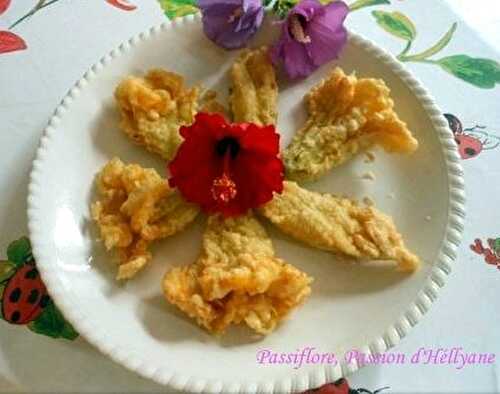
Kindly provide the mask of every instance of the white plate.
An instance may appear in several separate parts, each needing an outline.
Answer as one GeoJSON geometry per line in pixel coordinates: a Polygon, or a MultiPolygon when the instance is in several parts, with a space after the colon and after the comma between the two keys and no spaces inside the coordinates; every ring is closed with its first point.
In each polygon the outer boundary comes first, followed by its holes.
{"type": "MultiPolygon", "coordinates": [[[[340,359],[345,351],[355,348],[365,352],[381,352],[395,345],[421,317],[432,303],[450,270],[461,235],[464,197],[462,173],[452,136],[433,101],[417,81],[391,56],[368,41],[353,33],[338,63],[348,72],[355,70],[359,76],[382,77],[391,88],[398,112],[421,142],[418,152],[410,156],[390,155],[378,151],[376,163],[366,165],[361,157],[337,169],[310,187],[316,190],[346,194],[355,198],[372,197],[380,208],[393,216],[409,247],[423,259],[423,269],[409,277],[390,271],[342,264],[330,254],[310,249],[292,241],[273,229],[269,229],[279,256],[315,277],[312,297],[272,334],[261,340],[255,339],[246,329],[233,328],[220,340],[215,339],[167,304],[161,294],[161,279],[167,268],[193,262],[197,256],[204,219],[200,219],[186,231],[156,245],[154,262],[138,278],[122,286],[113,280],[115,268],[109,262],[109,257],[94,240],[95,233],[89,218],[89,205],[93,198],[93,178],[101,167],[114,156],[164,171],[165,163],[130,143],[118,129],[118,116],[113,106],[113,89],[124,75],[142,73],[152,67],[162,66],[184,74],[190,84],[201,81],[225,95],[228,87],[226,72],[236,54],[218,49],[204,37],[198,15],[156,27],[124,44],[97,63],[71,90],[50,120],[34,163],[28,201],[29,228],[34,252],[42,275],[54,300],[77,330],[104,353],[125,366],[160,383],[191,391],[299,391],[331,381],[357,369],[357,365],[306,365],[296,369],[289,365],[259,365],[256,360],[258,350],[269,349],[278,352],[294,352],[305,347],[314,347],[320,352],[334,352],[340,359]],[[371,170],[377,175],[376,183],[360,180],[358,175],[371,170]]],[[[330,69],[331,65],[321,68],[303,83],[281,84],[279,129],[285,145],[306,116],[301,97],[330,69]]],[[[259,44],[273,37],[275,27],[268,25],[257,40],[259,44]]]]}

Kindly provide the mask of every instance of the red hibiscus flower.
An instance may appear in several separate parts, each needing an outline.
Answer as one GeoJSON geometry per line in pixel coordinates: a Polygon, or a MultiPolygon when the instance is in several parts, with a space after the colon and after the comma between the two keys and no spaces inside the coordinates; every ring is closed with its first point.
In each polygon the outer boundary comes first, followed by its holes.
{"type": "Polygon", "coordinates": [[[198,204],[207,213],[221,212],[226,217],[240,215],[271,200],[274,192],[282,193],[284,166],[279,156],[279,136],[273,126],[260,127],[254,124],[245,123],[239,124],[228,124],[221,115],[198,113],[192,126],[184,126],[179,131],[185,139],[169,167],[171,174],[169,185],[178,188],[186,200],[198,204]]]}

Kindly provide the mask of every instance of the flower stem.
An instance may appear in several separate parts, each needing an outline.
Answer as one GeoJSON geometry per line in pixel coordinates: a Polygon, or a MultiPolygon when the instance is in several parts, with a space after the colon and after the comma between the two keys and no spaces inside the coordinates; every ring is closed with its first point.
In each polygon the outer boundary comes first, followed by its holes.
{"type": "Polygon", "coordinates": [[[418,62],[435,63],[437,62],[428,60],[428,58],[436,54],[446,47],[451,40],[455,31],[457,27],[457,23],[455,22],[442,38],[435,44],[431,47],[424,51],[420,53],[408,56],[404,56],[406,52],[398,55],[398,60],[405,62],[418,62]]]}
{"type": "Polygon", "coordinates": [[[37,4],[26,14],[22,17],[13,23],[8,29],[10,30],[14,28],[24,21],[29,18],[42,9],[47,7],[59,1],[60,0],[52,0],[48,2],[45,1],[47,0],[39,0],[37,4]]]}
{"type": "Polygon", "coordinates": [[[400,60],[402,62],[412,62],[421,63],[434,64],[438,64],[439,62],[434,60],[428,59],[414,59],[410,56],[408,57],[404,56],[400,58],[397,59],[400,60]]]}
{"type": "Polygon", "coordinates": [[[402,58],[404,58],[406,54],[407,53],[408,53],[411,48],[413,42],[410,40],[408,40],[406,45],[402,52],[401,53],[397,55],[397,59],[402,61],[402,58]]]}
{"type": "Polygon", "coordinates": [[[439,62],[434,60],[428,59],[423,59],[421,60],[414,60],[414,62],[417,62],[431,64],[439,64],[439,62]]]}

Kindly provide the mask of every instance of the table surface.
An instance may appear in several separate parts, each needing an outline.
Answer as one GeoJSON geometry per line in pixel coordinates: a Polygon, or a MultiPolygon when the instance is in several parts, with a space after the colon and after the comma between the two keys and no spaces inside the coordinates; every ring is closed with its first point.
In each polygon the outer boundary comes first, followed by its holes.
{"type": "MultiPolygon", "coordinates": [[[[467,218],[463,242],[453,271],[434,306],[395,350],[411,355],[419,349],[460,348],[469,353],[493,353],[500,358],[500,316],[498,304],[500,299],[500,248],[493,240],[500,239],[499,216],[495,210],[500,197],[500,184],[495,177],[500,174],[500,65],[496,64],[496,71],[483,65],[500,61],[500,6],[496,0],[455,0],[447,2],[432,0],[390,0],[390,4],[379,4],[352,12],[347,21],[349,27],[369,37],[395,55],[401,52],[406,42],[378,25],[372,11],[397,12],[406,15],[416,29],[406,64],[432,92],[442,110],[458,118],[464,127],[460,137],[467,192],[467,218]],[[425,51],[439,40],[456,22],[457,26],[450,40],[425,63],[411,56],[425,51]],[[459,68],[456,64],[459,59],[468,61],[459,68]],[[477,247],[479,239],[484,246],[483,250],[477,247]],[[451,62],[456,66],[442,67],[451,62]]],[[[136,6],[132,11],[113,6],[113,0],[61,0],[39,2],[40,9],[29,15],[37,0],[14,1],[0,0],[0,191],[0,223],[4,224],[0,236],[0,258],[4,258],[11,242],[26,235],[26,194],[31,163],[43,129],[52,112],[69,88],[100,57],[129,37],[165,20],[164,9],[182,11],[174,6],[181,0],[142,1],[134,0],[136,6]]],[[[165,389],[128,371],[104,357],[81,338],[72,341],[35,334],[26,327],[0,322],[0,391],[87,392],[157,392],[165,389]]],[[[351,387],[372,390],[388,386],[390,392],[500,392],[500,362],[484,365],[468,365],[461,369],[454,365],[371,365],[348,377],[351,387]]],[[[22,241],[10,249],[10,257],[22,246],[22,241]]]]}

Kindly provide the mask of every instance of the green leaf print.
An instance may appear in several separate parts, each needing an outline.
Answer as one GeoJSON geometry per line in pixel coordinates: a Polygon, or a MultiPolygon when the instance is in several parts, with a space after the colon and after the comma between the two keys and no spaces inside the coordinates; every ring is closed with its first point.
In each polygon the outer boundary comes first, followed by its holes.
{"type": "Polygon", "coordinates": [[[461,54],[445,57],[437,61],[437,62],[443,69],[461,79],[480,88],[489,89],[494,88],[497,83],[500,83],[500,64],[494,60],[481,58],[473,58],[467,55],[461,54]]]}
{"type": "Polygon", "coordinates": [[[158,0],[160,5],[164,12],[167,17],[171,20],[176,18],[196,13],[198,9],[196,5],[196,0],[158,0]]]}
{"type": "Polygon", "coordinates": [[[45,307],[43,312],[35,321],[31,322],[28,326],[29,329],[36,333],[48,336],[54,338],[64,338],[68,340],[73,340],[77,338],[79,334],[75,330],[70,323],[66,321],[64,317],[52,301],[45,307]]]}
{"type": "Polygon", "coordinates": [[[349,7],[351,11],[355,11],[362,8],[378,5],[387,4],[391,4],[389,0],[357,0],[350,4],[349,7]]]}
{"type": "Polygon", "coordinates": [[[398,59],[402,61],[426,61],[430,57],[438,53],[446,47],[452,39],[457,27],[457,23],[455,22],[448,31],[444,34],[442,38],[432,46],[424,51],[410,56],[405,56],[407,51],[403,51],[402,53],[398,55],[398,59]]]}
{"type": "Polygon", "coordinates": [[[395,36],[403,39],[407,41],[406,45],[402,51],[396,57],[403,62],[416,62],[439,66],[444,70],[454,76],[479,88],[487,89],[491,89],[500,83],[500,64],[495,60],[483,58],[476,58],[463,54],[448,56],[441,59],[437,60],[431,58],[446,48],[453,38],[458,26],[456,22],[452,24],[446,33],[433,45],[427,49],[419,53],[409,54],[414,40],[417,34],[415,26],[411,20],[406,16],[398,12],[373,11],[372,14],[375,18],[377,23],[386,31],[395,36]]]}
{"type": "MultiPolygon", "coordinates": [[[[17,268],[16,264],[15,264],[10,261],[0,261],[0,284],[5,282],[16,273],[17,268]]],[[[0,298],[1,300],[1,295],[0,298]]]]}
{"type": "Polygon", "coordinates": [[[79,335],[78,333],[69,322],[66,321],[60,336],[65,339],[70,340],[75,340],[79,335]]]}
{"type": "Polygon", "coordinates": [[[417,35],[416,29],[412,21],[408,17],[401,13],[396,11],[394,12],[377,11],[373,11],[372,14],[375,17],[376,21],[384,30],[393,35],[408,41],[413,41],[417,35]]]}
{"type": "Polygon", "coordinates": [[[7,253],[8,260],[15,264],[15,265],[19,267],[23,265],[27,261],[32,258],[31,249],[31,245],[29,240],[26,236],[18,240],[13,242],[8,246],[7,253]]]}

